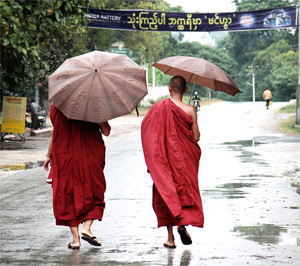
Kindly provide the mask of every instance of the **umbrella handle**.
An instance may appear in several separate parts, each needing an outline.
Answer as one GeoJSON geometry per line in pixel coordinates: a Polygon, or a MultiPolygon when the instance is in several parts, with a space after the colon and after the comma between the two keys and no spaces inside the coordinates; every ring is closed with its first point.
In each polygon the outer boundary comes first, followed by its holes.
{"type": "Polygon", "coordinates": [[[139,113],[137,105],[135,108],[136,109],[137,117],[139,117],[139,113]]]}
{"type": "Polygon", "coordinates": [[[194,82],[191,94],[189,100],[188,104],[190,104],[190,103],[194,89],[195,85],[195,84],[194,82]]]}
{"type": "Polygon", "coordinates": [[[190,103],[194,89],[195,85],[197,81],[198,76],[196,76],[196,78],[194,82],[193,87],[189,100],[188,104],[190,104],[190,103]]]}

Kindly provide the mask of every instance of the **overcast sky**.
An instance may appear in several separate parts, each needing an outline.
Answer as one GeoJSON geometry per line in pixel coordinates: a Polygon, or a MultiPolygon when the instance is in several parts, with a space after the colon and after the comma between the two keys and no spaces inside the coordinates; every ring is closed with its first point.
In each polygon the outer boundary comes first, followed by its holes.
{"type": "Polygon", "coordinates": [[[234,12],[235,10],[235,6],[231,1],[233,0],[165,0],[172,6],[178,6],[176,5],[182,6],[184,11],[189,12],[193,12],[206,13],[210,12],[211,13],[234,12]]]}

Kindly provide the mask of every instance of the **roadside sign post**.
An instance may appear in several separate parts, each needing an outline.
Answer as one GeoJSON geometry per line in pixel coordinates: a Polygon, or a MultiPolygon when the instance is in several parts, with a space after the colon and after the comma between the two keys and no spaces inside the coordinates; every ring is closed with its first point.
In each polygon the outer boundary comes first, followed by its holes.
{"type": "Polygon", "coordinates": [[[27,98],[25,97],[14,97],[6,96],[4,97],[3,98],[2,116],[1,131],[1,141],[3,141],[5,135],[9,134],[10,133],[17,133],[20,137],[23,142],[25,141],[25,124],[26,108],[26,104],[27,98]]]}

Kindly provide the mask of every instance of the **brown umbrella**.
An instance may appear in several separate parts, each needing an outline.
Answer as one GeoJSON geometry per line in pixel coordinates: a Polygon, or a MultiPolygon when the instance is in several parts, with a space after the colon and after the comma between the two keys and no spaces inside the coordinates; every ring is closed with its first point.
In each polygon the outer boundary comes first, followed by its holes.
{"type": "Polygon", "coordinates": [[[49,99],[64,115],[70,119],[87,121],[97,123],[101,123],[116,117],[131,113],[143,97],[147,94],[146,75],[146,71],[125,55],[95,51],[68,59],[49,77],[49,99]]]}
{"type": "Polygon", "coordinates": [[[206,87],[210,88],[217,91],[222,91],[234,96],[237,93],[241,92],[237,85],[231,77],[223,70],[212,63],[204,59],[200,58],[191,57],[183,56],[173,56],[160,60],[152,65],[164,72],[166,74],[173,76],[181,75],[187,82],[200,85],[206,87]]]}

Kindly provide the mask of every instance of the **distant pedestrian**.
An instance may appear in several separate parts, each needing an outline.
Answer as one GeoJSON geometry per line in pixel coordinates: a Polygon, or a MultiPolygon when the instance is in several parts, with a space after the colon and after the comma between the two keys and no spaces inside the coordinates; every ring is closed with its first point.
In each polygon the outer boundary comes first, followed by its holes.
{"type": "Polygon", "coordinates": [[[164,245],[165,247],[172,248],[176,248],[173,232],[173,226],[177,226],[177,230],[180,236],[182,243],[186,245],[192,244],[191,237],[184,226],[191,225],[198,227],[203,227],[204,219],[202,207],[202,203],[198,183],[198,170],[201,151],[198,143],[200,136],[197,120],[197,115],[194,107],[182,102],[183,94],[187,91],[186,82],[184,78],[180,76],[175,76],[170,81],[169,89],[171,98],[160,101],[153,105],[143,120],[141,129],[142,143],[145,159],[149,172],[153,180],[153,206],[158,222],[158,227],[167,226],[168,238],[164,245]]]}
{"type": "Polygon", "coordinates": [[[266,89],[263,93],[263,98],[266,102],[266,109],[269,109],[270,102],[272,98],[272,94],[270,90],[268,89],[266,89]]]}
{"type": "Polygon", "coordinates": [[[106,183],[103,170],[105,165],[105,146],[102,138],[102,134],[106,136],[110,135],[110,125],[106,122],[99,124],[88,122],[69,119],[52,104],[50,112],[50,116],[53,127],[53,135],[49,145],[47,157],[44,163],[45,170],[49,171],[49,164],[51,164],[49,179],[52,179],[53,193],[53,205],[54,215],[56,219],[56,225],[69,226],[74,239],[66,246],[71,249],[80,249],[79,224],[84,223],[81,233],[81,238],[94,246],[101,246],[97,238],[92,234],[91,227],[94,220],[102,220],[104,210],[105,206],[104,195],[106,188],[106,183]]]}
{"type": "Polygon", "coordinates": [[[32,98],[31,101],[31,128],[36,130],[37,129],[40,127],[39,119],[38,118],[38,114],[41,110],[41,107],[37,104],[35,102],[32,98]]]}
{"type": "Polygon", "coordinates": [[[193,103],[194,101],[194,106],[196,110],[197,113],[200,109],[200,101],[201,101],[200,97],[199,97],[197,92],[195,92],[193,98],[192,96],[193,103]]]}

